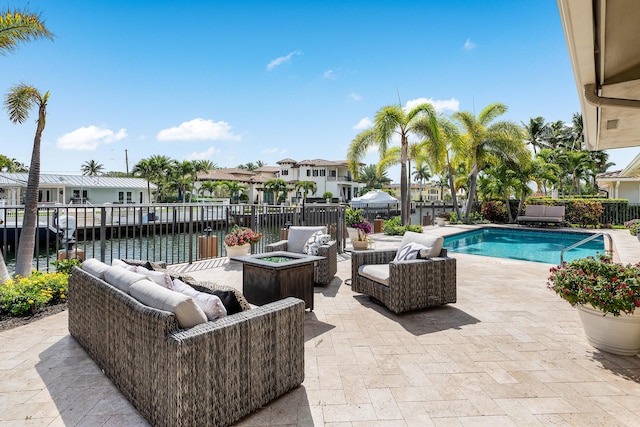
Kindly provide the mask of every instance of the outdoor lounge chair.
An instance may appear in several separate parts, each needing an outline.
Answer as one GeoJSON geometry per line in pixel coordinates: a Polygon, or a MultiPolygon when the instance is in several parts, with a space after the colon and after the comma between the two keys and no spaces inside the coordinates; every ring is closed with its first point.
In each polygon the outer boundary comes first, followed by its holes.
{"type": "MultiPolygon", "coordinates": [[[[288,238],[265,246],[265,252],[282,251],[286,251],[298,253],[304,253],[303,250],[305,244],[314,233],[318,231],[327,232],[326,226],[291,226],[288,231],[288,238]]],[[[320,246],[316,255],[325,258],[317,262],[314,268],[314,284],[327,285],[337,273],[337,242],[334,240],[320,246]]]]}
{"type": "Polygon", "coordinates": [[[549,224],[556,224],[562,226],[565,224],[565,206],[559,206],[533,205],[527,205],[525,209],[525,214],[517,216],[517,221],[519,224],[526,223],[549,224]]]}
{"type": "Polygon", "coordinates": [[[394,313],[399,313],[439,305],[456,302],[456,260],[447,256],[447,249],[442,249],[443,237],[430,234],[406,232],[398,249],[352,251],[352,291],[366,294],[382,303],[394,313]],[[400,258],[413,251],[414,255],[429,256],[425,259],[414,259],[398,260],[396,255],[401,254],[400,258]],[[419,244],[423,249],[416,253],[419,244]]]}

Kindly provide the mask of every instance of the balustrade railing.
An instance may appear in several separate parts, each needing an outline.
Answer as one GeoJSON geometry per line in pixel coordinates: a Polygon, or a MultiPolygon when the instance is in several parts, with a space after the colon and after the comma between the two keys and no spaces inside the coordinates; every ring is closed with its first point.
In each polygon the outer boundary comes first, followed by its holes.
{"type": "MultiPolygon", "coordinates": [[[[56,269],[50,263],[56,259],[78,257],[85,259],[93,257],[109,263],[113,258],[132,258],[166,262],[170,264],[187,263],[208,258],[226,256],[223,237],[236,225],[249,227],[263,235],[259,243],[253,245],[253,252],[263,252],[265,245],[280,240],[280,230],[292,225],[326,225],[333,238],[337,240],[339,251],[344,249],[344,219],[345,207],[337,204],[313,204],[304,206],[279,206],[274,205],[194,203],[182,204],[62,205],[39,206],[35,248],[34,269],[48,271],[56,269]]],[[[0,244],[9,272],[13,271],[24,211],[24,206],[1,206],[0,211],[0,244]]]]}

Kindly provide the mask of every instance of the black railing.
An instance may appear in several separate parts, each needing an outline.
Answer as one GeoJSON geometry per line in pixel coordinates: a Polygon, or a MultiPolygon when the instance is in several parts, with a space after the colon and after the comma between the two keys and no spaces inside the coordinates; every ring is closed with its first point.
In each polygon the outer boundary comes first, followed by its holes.
{"type": "MultiPolygon", "coordinates": [[[[253,252],[263,252],[265,245],[280,240],[280,230],[292,225],[325,225],[338,244],[339,252],[343,251],[345,239],[343,230],[345,207],[337,204],[313,204],[304,206],[277,206],[271,205],[194,203],[190,204],[108,205],[67,205],[41,206],[38,210],[38,226],[36,234],[34,268],[45,271],[52,270],[51,262],[57,259],[77,257],[85,259],[92,257],[108,262],[115,258],[131,258],[165,262],[169,264],[186,263],[208,258],[226,256],[223,237],[236,225],[249,227],[263,235],[262,239],[252,247],[253,252]]],[[[0,243],[9,272],[13,271],[24,211],[24,206],[0,206],[0,243]]]]}

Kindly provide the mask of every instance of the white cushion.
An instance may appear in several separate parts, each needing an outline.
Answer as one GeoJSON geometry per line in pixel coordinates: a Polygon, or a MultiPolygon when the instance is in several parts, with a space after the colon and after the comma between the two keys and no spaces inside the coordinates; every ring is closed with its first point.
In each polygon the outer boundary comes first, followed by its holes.
{"type": "Polygon", "coordinates": [[[81,268],[88,273],[94,276],[104,280],[104,273],[109,267],[108,265],[94,258],[91,258],[86,260],[82,263],[81,268]]]}
{"type": "Polygon", "coordinates": [[[147,280],[147,276],[130,271],[118,266],[110,266],[104,273],[104,280],[115,287],[128,294],[131,285],[138,281],[147,280]]]}
{"type": "Polygon", "coordinates": [[[331,236],[325,233],[321,230],[317,231],[308,239],[303,248],[303,253],[311,255],[317,255],[319,250],[320,246],[329,242],[331,236]]]}
{"type": "Polygon", "coordinates": [[[369,265],[361,265],[358,270],[358,274],[369,279],[377,282],[386,286],[389,286],[389,276],[390,276],[388,264],[371,264],[369,265]]]}
{"type": "Polygon", "coordinates": [[[288,235],[287,251],[291,252],[300,253],[304,253],[303,250],[304,246],[309,239],[315,232],[320,231],[324,234],[326,234],[326,227],[322,226],[293,226],[289,228],[288,235]]]}
{"type": "Polygon", "coordinates": [[[198,291],[187,284],[178,279],[174,279],[173,290],[182,294],[192,297],[196,303],[203,311],[207,317],[208,320],[214,320],[226,316],[227,312],[220,298],[216,295],[198,291]]]}
{"type": "Polygon", "coordinates": [[[149,279],[158,284],[168,289],[173,289],[173,282],[170,275],[168,273],[160,271],[156,271],[150,270],[142,266],[137,266],[135,271],[140,274],[146,275],[149,279]]]}
{"type": "Polygon", "coordinates": [[[400,253],[402,248],[410,243],[418,243],[424,246],[429,249],[429,257],[438,257],[442,249],[443,242],[444,240],[442,236],[437,236],[432,234],[426,233],[418,233],[407,231],[404,235],[399,247],[398,252],[396,255],[400,253]]]}
{"type": "Polygon", "coordinates": [[[176,317],[180,328],[188,328],[203,323],[207,322],[207,317],[200,307],[195,303],[194,299],[186,295],[165,288],[147,279],[138,281],[131,285],[130,290],[131,296],[147,306],[173,313],[176,317]]]}
{"type": "Polygon", "coordinates": [[[425,259],[429,258],[431,249],[419,243],[412,242],[399,249],[394,260],[395,261],[399,261],[417,259],[425,259]]]}
{"type": "Polygon", "coordinates": [[[130,265],[119,259],[113,259],[111,265],[120,267],[130,271],[136,272],[137,268],[135,265],[130,265]]]}

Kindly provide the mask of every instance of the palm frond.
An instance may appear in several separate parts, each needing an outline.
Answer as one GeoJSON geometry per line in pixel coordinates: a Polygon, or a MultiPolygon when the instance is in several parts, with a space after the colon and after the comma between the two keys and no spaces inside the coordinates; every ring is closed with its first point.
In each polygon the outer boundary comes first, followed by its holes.
{"type": "Polygon", "coordinates": [[[35,14],[24,11],[13,11],[9,8],[4,14],[0,15],[0,54],[5,54],[16,49],[19,43],[26,42],[37,39],[46,38],[53,40],[53,34],[46,29],[45,24],[39,14],[35,14]]]}

